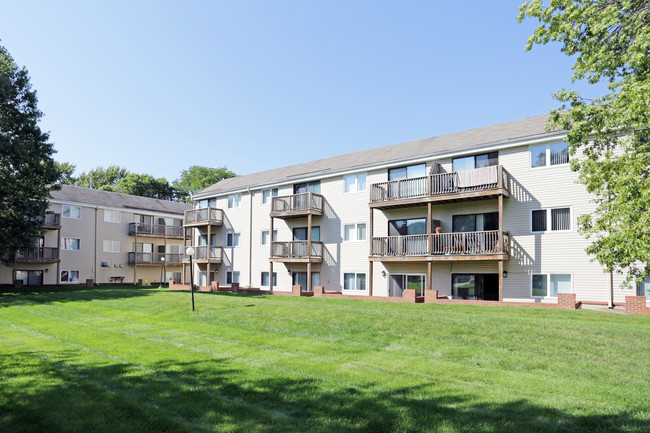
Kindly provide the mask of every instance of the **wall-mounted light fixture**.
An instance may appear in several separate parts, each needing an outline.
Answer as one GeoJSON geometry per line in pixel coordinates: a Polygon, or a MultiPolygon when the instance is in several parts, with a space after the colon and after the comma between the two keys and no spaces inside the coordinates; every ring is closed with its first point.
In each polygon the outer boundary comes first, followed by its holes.
{"type": "Polygon", "coordinates": [[[383,277],[386,277],[386,271],[384,270],[383,269],[381,273],[383,277]]]}
{"type": "Polygon", "coordinates": [[[508,276],[508,272],[509,271],[505,270],[503,272],[503,278],[507,278],[508,276]]]}

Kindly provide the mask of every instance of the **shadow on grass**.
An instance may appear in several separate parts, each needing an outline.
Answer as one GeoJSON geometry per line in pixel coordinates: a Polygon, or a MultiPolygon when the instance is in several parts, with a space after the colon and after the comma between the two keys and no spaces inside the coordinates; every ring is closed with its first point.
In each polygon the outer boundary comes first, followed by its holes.
{"type": "Polygon", "coordinates": [[[79,365],[75,351],[52,353],[33,351],[0,356],[0,430],[21,432],[38,431],[157,432],[161,431],[304,432],[417,432],[430,431],[453,432],[606,432],[613,433],[650,431],[650,420],[636,418],[629,412],[603,415],[578,415],[520,400],[501,403],[485,403],[479,395],[435,395],[434,384],[396,389],[390,391],[371,385],[365,388],[326,383],[316,380],[274,376],[258,379],[247,379],[229,360],[215,359],[182,364],[161,362],[145,367],[127,364],[108,364],[101,366],[79,365]]]}
{"type": "Polygon", "coordinates": [[[155,288],[151,287],[142,287],[130,285],[106,285],[90,287],[83,285],[75,285],[73,286],[26,286],[21,288],[5,287],[0,287],[0,307],[24,305],[45,304],[53,302],[68,302],[72,301],[77,302],[139,297],[151,295],[155,288]]]}

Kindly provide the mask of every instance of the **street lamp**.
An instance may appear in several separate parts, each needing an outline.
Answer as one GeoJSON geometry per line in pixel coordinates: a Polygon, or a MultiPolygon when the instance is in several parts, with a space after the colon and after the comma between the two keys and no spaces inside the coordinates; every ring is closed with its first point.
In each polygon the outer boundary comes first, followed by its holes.
{"type": "Polygon", "coordinates": [[[163,255],[160,260],[161,262],[161,276],[160,281],[159,288],[162,288],[163,278],[164,272],[165,258],[163,255]]]}
{"type": "Polygon", "coordinates": [[[192,257],[194,254],[194,248],[190,247],[189,246],[186,250],[186,255],[189,257],[190,261],[190,273],[191,291],[192,307],[192,311],[196,310],[195,309],[194,304],[194,292],[193,290],[194,286],[193,281],[193,270],[192,257]]]}

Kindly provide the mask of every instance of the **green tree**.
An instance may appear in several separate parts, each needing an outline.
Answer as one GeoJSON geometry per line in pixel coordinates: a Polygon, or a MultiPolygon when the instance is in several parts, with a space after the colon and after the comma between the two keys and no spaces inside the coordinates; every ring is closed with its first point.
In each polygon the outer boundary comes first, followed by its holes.
{"type": "Polygon", "coordinates": [[[539,0],[525,2],[519,7],[519,22],[527,18],[537,19],[541,24],[528,40],[526,49],[530,50],[535,44],[560,42],[562,52],[574,57],[573,80],[585,80],[591,84],[605,82],[609,85],[606,94],[590,99],[585,98],[578,91],[562,90],[553,95],[561,103],[559,108],[551,111],[549,127],[567,131],[571,154],[578,157],[572,159],[572,168],[579,171],[579,179],[596,198],[596,212],[579,218],[580,232],[593,241],[587,249],[608,271],[627,273],[627,283],[650,273],[650,143],[648,129],[650,121],[650,3],[646,0],[552,0],[547,7],[539,0]]]}
{"type": "Polygon", "coordinates": [[[104,186],[103,189],[121,193],[140,196],[166,200],[173,200],[175,195],[174,189],[165,178],[154,178],[152,175],[129,173],[113,186],[104,186]]]}
{"type": "Polygon", "coordinates": [[[42,132],[38,125],[43,113],[38,110],[36,92],[32,90],[27,70],[18,66],[5,48],[0,45],[0,259],[6,259],[13,250],[25,250],[33,246],[33,238],[42,234],[42,225],[39,221],[39,217],[44,215],[49,205],[49,193],[59,179],[60,174],[52,157],[54,150],[47,133],[42,132]]]}
{"type": "Polygon", "coordinates": [[[127,176],[130,172],[125,168],[114,165],[111,165],[106,168],[98,167],[87,172],[82,172],[77,178],[72,180],[69,184],[73,185],[78,182],[78,186],[88,188],[101,189],[105,186],[114,186],[122,179],[127,176]]]}
{"type": "Polygon", "coordinates": [[[70,185],[75,185],[76,179],[74,176],[74,172],[76,169],[76,165],[68,162],[61,162],[55,161],[56,166],[60,174],[60,183],[70,185]]]}
{"type": "Polygon", "coordinates": [[[188,170],[182,170],[179,178],[172,183],[176,191],[177,197],[180,201],[191,202],[191,198],[195,193],[204,189],[224,179],[235,177],[235,173],[227,169],[227,167],[213,168],[193,165],[188,170]]]}

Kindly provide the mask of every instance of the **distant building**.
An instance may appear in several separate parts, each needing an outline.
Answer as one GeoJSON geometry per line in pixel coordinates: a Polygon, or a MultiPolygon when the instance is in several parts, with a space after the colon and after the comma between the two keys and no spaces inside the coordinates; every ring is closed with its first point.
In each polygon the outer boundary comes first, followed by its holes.
{"type": "Polygon", "coordinates": [[[26,285],[49,285],[85,283],[89,278],[97,283],[126,282],[133,283],[141,279],[159,282],[164,271],[163,279],[181,278],[184,239],[183,212],[192,207],[187,204],[63,185],[61,190],[52,192],[48,214],[44,216],[44,236],[34,240],[34,248],[28,251],[20,251],[14,254],[12,266],[0,266],[0,284],[11,284],[20,279],[26,285]]]}

